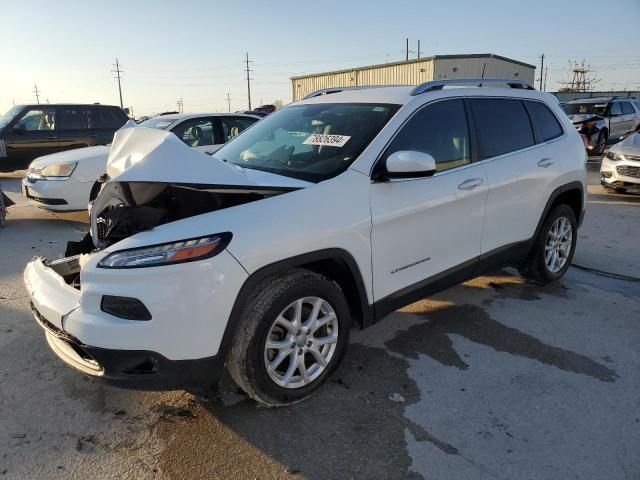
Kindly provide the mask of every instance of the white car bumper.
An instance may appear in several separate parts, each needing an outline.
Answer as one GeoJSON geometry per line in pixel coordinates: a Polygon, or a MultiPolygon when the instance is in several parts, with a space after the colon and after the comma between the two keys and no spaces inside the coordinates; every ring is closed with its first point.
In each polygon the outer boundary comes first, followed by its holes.
{"type": "MultiPolygon", "coordinates": [[[[24,281],[32,302],[36,319],[45,330],[50,347],[66,363],[86,373],[96,376],[105,376],[114,383],[143,388],[161,386],[166,389],[166,383],[159,384],[156,375],[143,380],[141,374],[174,372],[181,382],[201,368],[210,368],[212,362],[222,365],[221,360],[216,358],[237,294],[247,277],[246,272],[226,250],[211,259],[168,266],[126,269],[105,269],[96,267],[97,261],[105,255],[94,254],[82,269],[80,289],[67,284],[62,276],[39,257],[28,263],[24,273],[24,281]],[[102,303],[105,296],[136,298],[143,304],[151,315],[151,320],[133,320],[117,317],[103,310],[102,303]],[[187,367],[196,369],[190,373],[185,373],[187,367]]],[[[183,385],[172,380],[170,385],[183,385]]]]}
{"type": "Polygon", "coordinates": [[[640,160],[625,160],[613,161],[605,157],[602,161],[601,166],[601,184],[606,185],[623,188],[636,188],[640,187],[640,160]]]}
{"type": "Polygon", "coordinates": [[[41,179],[33,180],[28,177],[24,177],[22,181],[22,194],[29,199],[31,204],[51,210],[59,211],[76,210],[85,210],[89,201],[90,193],[95,182],[82,182],[78,181],[72,177],[57,179],[41,179]]]}

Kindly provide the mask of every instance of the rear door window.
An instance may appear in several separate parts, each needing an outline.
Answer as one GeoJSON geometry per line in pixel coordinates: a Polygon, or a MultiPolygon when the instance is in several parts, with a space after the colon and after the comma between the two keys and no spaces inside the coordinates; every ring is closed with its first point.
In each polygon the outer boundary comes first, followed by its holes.
{"type": "Polygon", "coordinates": [[[102,129],[117,129],[126,123],[127,119],[126,115],[121,111],[116,108],[98,107],[90,107],[91,111],[91,128],[102,129]]]}
{"type": "Polygon", "coordinates": [[[86,129],[88,128],[89,110],[87,107],[59,107],[56,120],[56,130],[73,130],[86,129]]]}
{"type": "Polygon", "coordinates": [[[622,113],[621,107],[619,102],[613,102],[611,105],[610,110],[610,114],[613,115],[621,115],[622,113]]]}
{"type": "Polygon", "coordinates": [[[561,136],[563,133],[563,129],[556,117],[547,106],[540,102],[530,101],[524,101],[525,105],[528,111],[534,127],[537,131],[541,142],[545,142],[561,136]]]}
{"type": "Polygon", "coordinates": [[[622,108],[622,114],[633,114],[634,112],[633,107],[632,107],[630,102],[628,102],[624,101],[626,102],[621,102],[622,108]]]}
{"type": "Polygon", "coordinates": [[[211,118],[197,118],[184,121],[174,128],[172,132],[186,144],[191,147],[214,145],[214,136],[213,123],[211,118]]]}
{"type": "Polygon", "coordinates": [[[220,117],[220,124],[222,131],[223,138],[221,143],[224,143],[237,135],[257,121],[258,120],[248,117],[220,117]]]}
{"type": "Polygon", "coordinates": [[[490,158],[525,148],[534,145],[534,136],[529,117],[521,100],[516,99],[474,98],[470,100],[473,113],[475,126],[478,138],[480,159],[490,158]]]}

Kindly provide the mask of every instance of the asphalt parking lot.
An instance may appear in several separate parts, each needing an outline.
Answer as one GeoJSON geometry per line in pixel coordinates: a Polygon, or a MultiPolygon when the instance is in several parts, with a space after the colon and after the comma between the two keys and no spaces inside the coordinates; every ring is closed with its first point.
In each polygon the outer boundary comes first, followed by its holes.
{"type": "Polygon", "coordinates": [[[526,283],[510,268],[473,280],[396,312],[367,330],[355,331],[344,363],[333,378],[314,398],[285,409],[264,409],[240,395],[227,378],[214,398],[199,398],[185,392],[150,393],[121,390],[102,385],[69,369],[50,352],[40,328],[32,319],[21,276],[25,264],[32,256],[58,257],[67,240],[78,239],[87,226],[85,213],[54,214],[29,206],[19,194],[19,178],[0,177],[0,185],[18,204],[10,209],[7,226],[0,235],[0,479],[113,478],[203,479],[340,478],[510,479],[640,479],[640,293],[640,195],[608,195],[600,188],[596,171],[590,171],[589,200],[573,266],[561,282],[544,287],[526,283]]]}

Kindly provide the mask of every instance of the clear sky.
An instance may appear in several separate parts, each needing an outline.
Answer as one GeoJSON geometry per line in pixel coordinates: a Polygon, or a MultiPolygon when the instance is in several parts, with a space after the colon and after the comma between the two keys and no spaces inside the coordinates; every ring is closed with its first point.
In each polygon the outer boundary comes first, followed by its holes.
{"type": "Polygon", "coordinates": [[[252,104],[269,103],[276,99],[291,102],[290,76],[404,59],[405,38],[410,37],[410,50],[415,50],[420,39],[422,55],[480,53],[494,53],[538,65],[542,51],[549,69],[547,90],[557,90],[560,81],[568,77],[569,61],[587,61],[601,80],[598,89],[640,89],[640,0],[470,1],[395,0],[391,1],[296,1],[128,0],[84,1],[2,0],[0,10],[0,111],[6,111],[15,103],[35,102],[34,83],[41,90],[41,102],[83,102],[118,103],[117,83],[110,70],[117,57],[122,65],[124,105],[133,108],[136,116],[177,108],[176,101],[182,97],[185,111],[227,111],[226,94],[230,93],[232,110],[246,108],[247,98],[243,59],[247,51],[252,61],[252,104]]]}

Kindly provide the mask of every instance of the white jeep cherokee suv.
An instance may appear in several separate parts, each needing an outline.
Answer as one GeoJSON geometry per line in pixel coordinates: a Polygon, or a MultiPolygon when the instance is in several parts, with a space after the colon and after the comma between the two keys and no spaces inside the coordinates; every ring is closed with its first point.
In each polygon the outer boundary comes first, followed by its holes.
{"type": "Polygon", "coordinates": [[[585,206],[585,154],[582,140],[553,97],[515,80],[434,81],[417,87],[339,88],[317,92],[265,118],[223,147],[211,158],[184,145],[176,136],[162,131],[137,128],[117,132],[107,165],[108,179],[92,207],[90,236],[68,245],[66,258],[52,261],[36,258],[27,265],[24,276],[36,319],[44,329],[49,345],[62,360],[81,371],[114,384],[146,389],[207,388],[215,385],[224,366],[248,395],[267,405],[285,405],[304,399],[317,389],[336,368],[347,349],[351,326],[367,326],[402,306],[503,264],[516,263],[524,276],[545,283],[561,278],[570,264],[585,206]]]}

